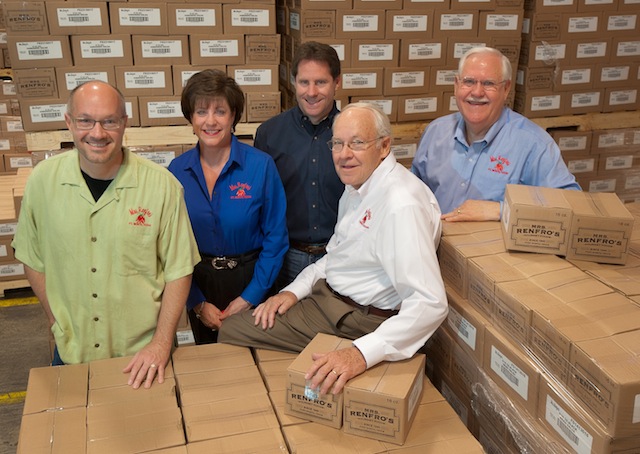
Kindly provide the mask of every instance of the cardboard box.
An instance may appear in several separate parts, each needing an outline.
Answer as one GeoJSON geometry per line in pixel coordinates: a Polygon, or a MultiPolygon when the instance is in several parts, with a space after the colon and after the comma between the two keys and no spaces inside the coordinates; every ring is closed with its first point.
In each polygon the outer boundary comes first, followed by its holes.
{"type": "Polygon", "coordinates": [[[263,122],[276,115],[282,111],[281,106],[281,92],[246,92],[246,106],[245,110],[246,114],[246,120],[249,122],[263,122]]]}
{"type": "Polygon", "coordinates": [[[516,91],[514,101],[515,110],[530,118],[536,118],[562,115],[566,111],[562,101],[567,98],[567,94],[550,91],[516,91]]]}
{"type": "Polygon", "coordinates": [[[144,35],[133,35],[132,39],[133,57],[135,65],[158,65],[171,63],[172,64],[188,64],[190,59],[189,56],[189,44],[187,35],[162,36],[144,35]]]}
{"type": "Polygon", "coordinates": [[[127,121],[127,127],[132,127],[140,126],[140,122],[139,103],[137,97],[125,97],[125,107],[128,118],[127,121]]]}
{"type": "Polygon", "coordinates": [[[157,5],[151,3],[141,2],[109,2],[109,14],[111,25],[111,32],[114,34],[125,34],[168,35],[168,28],[167,9],[164,3],[157,5]]]}
{"type": "Polygon", "coordinates": [[[543,67],[559,63],[564,64],[567,60],[569,43],[564,41],[536,41],[524,42],[521,48],[519,63],[521,66],[532,67],[543,67]]]}
{"type": "Polygon", "coordinates": [[[336,26],[336,11],[332,10],[307,10],[296,8],[291,8],[288,13],[287,22],[290,32],[290,36],[296,39],[304,41],[311,40],[322,40],[335,38],[336,26]]]}
{"type": "MultiPolygon", "coordinates": [[[[164,167],[168,167],[172,160],[176,157],[182,154],[182,145],[178,144],[179,145],[156,146],[150,147],[150,149],[141,150],[131,149],[131,151],[164,167]]],[[[179,347],[180,346],[184,346],[195,345],[195,341],[188,320],[185,315],[185,321],[183,326],[179,326],[176,334],[179,347]]]]}
{"type": "Polygon", "coordinates": [[[32,368],[29,372],[27,391],[23,409],[23,415],[52,412],[53,411],[86,407],[87,403],[88,375],[89,368],[87,364],[32,368]]]}
{"type": "Polygon", "coordinates": [[[223,4],[223,24],[224,34],[276,34],[276,18],[275,5],[254,3],[249,5],[233,4],[223,4]]]}
{"type": "Polygon", "coordinates": [[[434,29],[433,36],[460,37],[476,37],[478,32],[479,11],[470,10],[451,10],[453,11],[436,10],[434,20],[434,29]]]}
{"type": "Polygon", "coordinates": [[[634,218],[617,196],[612,193],[588,193],[577,191],[565,191],[564,196],[569,203],[573,214],[568,247],[566,253],[567,259],[573,259],[605,263],[622,264],[626,262],[631,235],[633,230],[634,218]]]}
{"type": "Polygon", "coordinates": [[[28,36],[39,35],[43,36],[51,34],[49,30],[46,9],[44,1],[11,1],[9,2],[2,2],[2,13],[4,20],[3,28],[12,36],[21,36],[26,35],[28,36]]]}
{"type": "Polygon", "coordinates": [[[568,152],[589,153],[591,149],[592,135],[592,131],[567,131],[558,129],[550,131],[550,134],[556,142],[562,153],[568,152]]]}
{"type": "Polygon", "coordinates": [[[126,96],[146,96],[173,95],[173,84],[171,66],[166,66],[136,65],[134,66],[119,66],[115,68],[116,82],[116,87],[126,96]]]}
{"type": "Polygon", "coordinates": [[[269,393],[277,393],[284,397],[286,393],[285,392],[287,385],[287,370],[295,358],[295,355],[293,358],[289,357],[285,359],[265,361],[258,363],[258,367],[269,393]]]}
{"type": "Polygon", "coordinates": [[[451,0],[404,0],[402,9],[406,11],[417,11],[424,12],[425,8],[437,10],[450,10],[451,0]]]}
{"type": "Polygon", "coordinates": [[[278,91],[278,86],[279,78],[277,65],[266,65],[256,64],[250,65],[246,64],[239,66],[231,65],[227,67],[227,72],[230,77],[233,77],[244,92],[274,92],[278,91]]]}
{"type": "Polygon", "coordinates": [[[56,73],[54,68],[32,68],[28,69],[13,69],[13,79],[15,83],[17,92],[19,99],[36,98],[57,98],[59,95],[56,80],[56,73]]]}
{"type": "MultiPolygon", "coordinates": [[[[14,250],[12,246],[11,247],[12,239],[10,238],[0,238],[0,262],[15,262],[14,250]]],[[[19,200],[16,209],[16,213],[19,213],[21,200],[19,200]]]]}
{"type": "Polygon", "coordinates": [[[344,393],[320,395],[318,390],[309,388],[307,381],[304,377],[307,371],[313,362],[312,353],[320,353],[348,348],[352,346],[351,340],[320,333],[312,340],[291,364],[287,370],[286,398],[284,413],[289,415],[315,422],[335,428],[341,428],[343,419],[343,405],[344,393]]]}
{"type": "Polygon", "coordinates": [[[633,81],[633,75],[638,73],[638,63],[627,63],[622,65],[608,64],[600,64],[596,65],[594,85],[595,88],[605,88],[609,87],[628,88],[633,81]]]}
{"type": "Polygon", "coordinates": [[[493,326],[487,326],[485,334],[485,348],[483,369],[487,374],[506,395],[531,414],[535,416],[537,409],[538,384],[540,379],[540,371],[531,358],[510,342],[507,338],[502,336],[493,326]]]}
{"type": "Polygon", "coordinates": [[[450,337],[463,349],[474,358],[478,365],[481,365],[483,361],[485,328],[487,324],[490,324],[488,316],[483,315],[474,308],[467,299],[462,298],[456,291],[451,288],[447,288],[447,297],[449,304],[449,311],[446,321],[442,326],[450,333],[450,337]]]}
{"type": "MultiPolygon", "coordinates": [[[[121,65],[125,66],[133,64],[133,57],[131,41],[131,35],[125,34],[110,34],[108,35],[79,35],[71,36],[71,44],[75,65],[80,67],[89,68],[96,65],[102,66],[109,65],[121,65]]],[[[70,61],[67,65],[60,65],[65,66],[71,65],[70,61]]]]}
{"type": "Polygon", "coordinates": [[[320,450],[323,452],[338,452],[342,451],[346,453],[371,453],[384,452],[388,451],[382,442],[346,433],[342,430],[325,426],[320,424],[306,423],[308,424],[297,424],[285,426],[282,430],[288,445],[292,452],[316,452],[320,450]]]}
{"type": "Polygon", "coordinates": [[[418,354],[411,359],[393,362],[382,362],[349,381],[344,389],[344,403],[343,432],[398,444],[403,444],[407,436],[415,415],[423,388],[425,365],[425,355],[418,354]]]}
{"type": "MultiPolygon", "coordinates": [[[[411,165],[411,161],[415,155],[418,145],[420,138],[418,137],[394,137],[391,146],[391,151],[393,152],[397,160],[407,160],[409,165],[411,165]]],[[[397,106],[397,99],[395,103],[397,106]]]]}
{"type": "Polygon", "coordinates": [[[62,1],[45,2],[46,6],[50,32],[52,35],[107,34],[111,33],[109,18],[109,10],[106,2],[86,1],[73,0],[68,2],[62,1]]]}
{"type": "Polygon", "coordinates": [[[539,252],[552,254],[565,255],[567,252],[572,216],[571,206],[564,196],[564,190],[550,188],[508,184],[506,187],[502,219],[505,247],[510,250],[516,250],[530,252],[539,252]]]}
{"type": "Polygon", "coordinates": [[[634,452],[640,444],[640,437],[630,437],[614,439],[605,432],[601,425],[583,410],[573,397],[568,394],[550,380],[543,380],[541,384],[539,395],[539,412],[538,420],[556,435],[555,439],[563,446],[575,452],[583,447],[591,452],[606,454],[612,454],[625,452],[634,452]]]}
{"type": "Polygon", "coordinates": [[[182,409],[184,420],[187,442],[192,443],[203,440],[213,439],[245,434],[265,430],[278,430],[279,424],[269,398],[266,394],[245,396],[243,392],[241,395],[231,396],[222,401],[189,406],[182,409]]]}
{"type": "Polygon", "coordinates": [[[561,39],[590,39],[590,37],[595,37],[604,32],[603,12],[595,12],[571,13],[562,13],[562,30],[561,39]]]}
{"type": "Polygon", "coordinates": [[[423,95],[398,95],[398,121],[417,121],[434,119],[440,116],[442,99],[439,93],[428,92],[423,95]]]}
{"type": "Polygon", "coordinates": [[[362,10],[358,11],[342,10],[336,11],[336,26],[335,38],[366,39],[382,39],[385,35],[385,14],[384,10],[362,10]]]}
{"type": "Polygon", "coordinates": [[[245,63],[245,46],[244,35],[226,35],[217,37],[208,35],[194,35],[189,36],[191,63],[194,65],[241,65],[245,63]]]}
{"type": "Polygon", "coordinates": [[[140,123],[141,126],[162,126],[187,125],[188,121],[184,117],[181,108],[179,95],[167,95],[163,96],[140,96],[138,99],[139,103],[140,123]]]}
{"type": "Polygon", "coordinates": [[[640,107],[640,96],[638,96],[638,89],[636,88],[621,89],[613,88],[606,88],[604,92],[604,103],[602,111],[603,113],[610,112],[636,110],[640,107]]]}
{"type": "MultiPolygon", "coordinates": [[[[98,389],[107,388],[128,386],[128,382],[129,375],[121,372],[131,360],[133,356],[127,356],[91,361],[89,364],[89,391],[98,389]]],[[[174,378],[173,369],[170,362],[165,368],[165,378],[174,378]]]]}
{"type": "Polygon", "coordinates": [[[35,67],[50,67],[63,66],[72,64],[72,58],[71,49],[68,36],[50,36],[28,35],[19,35],[17,36],[8,36],[7,41],[9,56],[11,63],[11,67],[15,69],[32,69],[35,67]]]}
{"type": "Polygon", "coordinates": [[[115,70],[113,66],[92,66],[89,68],[84,68],[77,66],[60,67],[55,69],[59,97],[63,99],[67,98],[72,90],[79,85],[85,82],[93,80],[100,80],[115,86],[116,82],[115,70]]]}
{"type": "Polygon", "coordinates": [[[342,69],[341,79],[341,83],[337,91],[338,96],[346,95],[347,96],[359,96],[382,95],[383,91],[383,68],[361,68],[363,69],[352,68],[342,69]]]}
{"type": "Polygon", "coordinates": [[[209,34],[214,36],[223,34],[223,17],[221,4],[190,4],[184,3],[167,3],[168,29],[169,35],[209,34]]]}
{"type": "Polygon", "coordinates": [[[385,37],[388,39],[431,39],[433,35],[433,29],[434,11],[429,9],[420,14],[413,12],[406,12],[402,10],[386,10],[386,26],[385,37]]]}
{"type": "Polygon", "coordinates": [[[19,168],[29,167],[33,167],[33,162],[32,157],[30,153],[4,153],[3,158],[5,171],[10,172],[17,170],[19,168]]]}
{"type": "Polygon", "coordinates": [[[24,454],[58,452],[86,452],[86,408],[72,408],[64,410],[25,415],[22,417],[18,442],[17,454],[24,454]]]}
{"type": "Polygon", "coordinates": [[[235,450],[240,450],[245,452],[278,453],[283,453],[287,451],[287,447],[280,429],[266,429],[258,431],[233,435],[225,437],[191,443],[188,446],[188,454],[203,454],[232,452],[235,450]]]}
{"type": "Polygon", "coordinates": [[[399,46],[400,40],[378,39],[352,39],[351,62],[352,68],[366,68],[393,67],[398,65],[399,59],[399,46]]]}
{"type": "Polygon", "coordinates": [[[281,37],[278,33],[274,35],[247,35],[245,38],[245,54],[246,64],[269,64],[278,65],[280,62],[281,37]]]}
{"type": "Polygon", "coordinates": [[[506,9],[498,11],[480,11],[478,36],[499,36],[518,37],[522,29],[523,15],[523,11],[514,9],[506,9]]]}
{"type": "Polygon", "coordinates": [[[45,99],[37,98],[39,99],[22,100],[20,104],[23,127],[25,132],[38,131],[47,131],[67,128],[64,118],[66,111],[66,100],[58,99],[45,99]]]}
{"type": "Polygon", "coordinates": [[[592,112],[602,112],[603,107],[604,89],[599,90],[581,91],[569,92],[569,105],[565,112],[566,115],[580,114],[592,112]]]}
{"type": "Polygon", "coordinates": [[[640,331],[632,331],[616,335],[611,337],[580,342],[572,345],[571,362],[573,372],[570,376],[569,388],[590,415],[603,423],[607,434],[614,438],[637,436],[640,432],[640,422],[638,418],[638,410],[634,403],[640,393],[640,376],[638,365],[640,331]]]}
{"type": "Polygon", "coordinates": [[[446,38],[429,40],[427,39],[416,39],[402,38],[400,48],[400,67],[406,67],[408,66],[412,67],[417,66],[423,68],[426,64],[430,67],[444,65],[446,60],[447,41],[446,38]]]}
{"type": "Polygon", "coordinates": [[[172,356],[173,366],[176,375],[181,376],[179,375],[203,372],[214,370],[231,369],[254,365],[254,361],[250,351],[248,348],[216,343],[217,344],[210,344],[182,347],[175,350],[172,356]]]}

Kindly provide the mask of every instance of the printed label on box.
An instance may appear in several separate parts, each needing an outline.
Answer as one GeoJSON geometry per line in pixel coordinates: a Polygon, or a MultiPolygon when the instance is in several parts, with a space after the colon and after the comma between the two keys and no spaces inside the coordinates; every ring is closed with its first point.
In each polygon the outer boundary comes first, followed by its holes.
{"type": "Polygon", "coordinates": [[[453,308],[449,305],[449,313],[447,317],[447,321],[453,332],[455,332],[474,352],[476,349],[476,343],[477,329],[472,324],[453,308]]]}
{"type": "Polygon", "coordinates": [[[108,72],[79,72],[77,73],[66,73],[64,77],[67,90],[71,91],[77,86],[85,82],[93,80],[99,80],[108,83],[108,72]]]}
{"type": "Polygon", "coordinates": [[[235,57],[239,56],[239,45],[238,40],[200,40],[200,54],[204,57],[218,57],[231,56],[235,57]]]}
{"type": "Polygon", "coordinates": [[[182,9],[180,8],[176,10],[176,24],[178,27],[197,26],[203,26],[207,27],[216,25],[216,17],[214,9],[182,9]]]}
{"type": "Polygon", "coordinates": [[[161,12],[159,8],[125,8],[118,8],[119,22],[121,26],[162,26],[162,21],[161,12]]]}
{"type": "Polygon", "coordinates": [[[148,117],[151,119],[157,119],[174,118],[182,115],[180,101],[168,101],[164,102],[150,102],[147,104],[148,110],[148,117]]]}
{"type": "Polygon", "coordinates": [[[146,41],[141,41],[142,58],[159,58],[172,57],[179,58],[183,56],[182,51],[182,41],[178,40],[150,40],[146,41]]]}
{"type": "Polygon", "coordinates": [[[491,369],[500,377],[517,393],[526,401],[528,400],[528,393],[529,377],[516,365],[504,355],[495,346],[491,346],[491,369]]]}
{"type": "Polygon", "coordinates": [[[60,41],[40,41],[36,42],[16,42],[16,47],[19,61],[33,60],[34,61],[38,60],[59,59],[63,58],[62,46],[60,41]]]}
{"type": "Polygon", "coordinates": [[[574,450],[578,454],[589,454],[592,452],[593,438],[580,424],[559,406],[551,396],[547,396],[545,410],[545,419],[556,431],[574,450]]]}
{"type": "Polygon", "coordinates": [[[47,122],[64,121],[64,115],[66,111],[66,104],[53,104],[51,105],[37,105],[29,107],[30,118],[33,123],[40,123],[47,122]]]}
{"type": "Polygon", "coordinates": [[[269,10],[261,9],[253,9],[249,10],[243,9],[231,9],[231,25],[235,27],[249,26],[254,27],[268,27],[270,22],[269,19],[269,10]]]}
{"type": "Polygon", "coordinates": [[[86,59],[91,58],[120,58],[124,57],[124,49],[122,40],[82,40],[80,43],[81,56],[86,59]]]}
{"type": "Polygon", "coordinates": [[[348,32],[377,31],[379,26],[378,21],[378,15],[344,15],[343,18],[343,31],[348,32]]]}
{"type": "Polygon", "coordinates": [[[87,8],[89,7],[75,8],[63,7],[56,10],[57,16],[57,22],[60,27],[94,26],[98,27],[102,25],[102,16],[100,12],[100,8],[87,8]]]}

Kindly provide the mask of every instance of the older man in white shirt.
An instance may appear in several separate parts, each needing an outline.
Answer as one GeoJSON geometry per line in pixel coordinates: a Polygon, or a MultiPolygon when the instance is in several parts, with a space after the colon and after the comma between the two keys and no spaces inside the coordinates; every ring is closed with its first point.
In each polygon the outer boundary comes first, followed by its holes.
{"type": "Polygon", "coordinates": [[[447,315],[448,309],[445,291],[436,255],[441,229],[439,206],[430,189],[397,161],[391,152],[391,128],[388,118],[374,104],[354,103],[344,108],[334,121],[332,139],[329,143],[337,173],[346,187],[339,203],[338,220],[324,257],[303,270],[293,282],[254,310],[228,318],[220,331],[219,342],[299,353],[319,332],[355,340],[352,347],[342,350],[314,354],[314,364],[306,374],[313,388],[320,387],[321,393],[341,391],[347,381],[382,361],[396,361],[412,357],[434,332],[447,315]]]}

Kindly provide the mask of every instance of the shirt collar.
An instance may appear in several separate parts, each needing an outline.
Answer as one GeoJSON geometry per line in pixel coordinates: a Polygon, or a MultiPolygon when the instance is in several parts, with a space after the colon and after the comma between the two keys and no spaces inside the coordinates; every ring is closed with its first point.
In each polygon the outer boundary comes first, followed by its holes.
{"type": "MultiPolygon", "coordinates": [[[[241,168],[244,166],[246,155],[244,151],[240,146],[240,143],[235,135],[232,134],[230,155],[228,160],[221,172],[221,175],[235,163],[241,168]]],[[[197,169],[201,169],[200,158],[200,145],[198,141],[195,148],[199,151],[192,154],[186,164],[185,168],[194,171],[197,169]]]]}
{"type": "Polygon", "coordinates": [[[337,108],[336,102],[334,101],[332,110],[329,113],[321,122],[316,125],[313,125],[307,116],[303,112],[299,106],[294,107],[294,115],[296,119],[297,123],[304,125],[302,126],[318,127],[325,124],[327,121],[330,128],[333,123],[334,116],[340,111],[337,108]]]}
{"type": "MultiPolygon", "coordinates": [[[[117,173],[114,179],[114,187],[120,188],[125,187],[133,187],[137,186],[137,170],[138,164],[135,159],[131,159],[131,152],[127,147],[123,147],[123,160],[117,173]]],[[[74,165],[67,166],[61,174],[61,183],[70,185],[81,186],[86,184],[81,171],[79,163],[79,152],[77,148],[64,153],[74,154],[73,158],[69,155],[70,162],[74,165]]]]}

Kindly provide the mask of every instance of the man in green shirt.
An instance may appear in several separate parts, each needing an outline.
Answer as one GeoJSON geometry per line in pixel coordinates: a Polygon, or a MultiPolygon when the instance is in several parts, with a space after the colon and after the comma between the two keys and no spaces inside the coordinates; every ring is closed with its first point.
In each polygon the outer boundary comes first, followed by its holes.
{"type": "Polygon", "coordinates": [[[163,381],[165,367],[169,360],[177,323],[189,291],[193,267],[200,259],[185,207],[181,185],[166,169],[128,151],[122,144],[127,121],[124,98],[118,90],[102,81],[89,81],[75,88],[70,95],[65,120],[74,140],[75,149],[46,160],[36,166],[27,183],[14,241],[15,255],[25,266],[26,275],[49,320],[56,344],[56,353],[53,364],[82,363],[98,359],[135,355],[123,372],[129,374],[129,385],[150,387],[157,374],[159,383],[163,381]]]}

